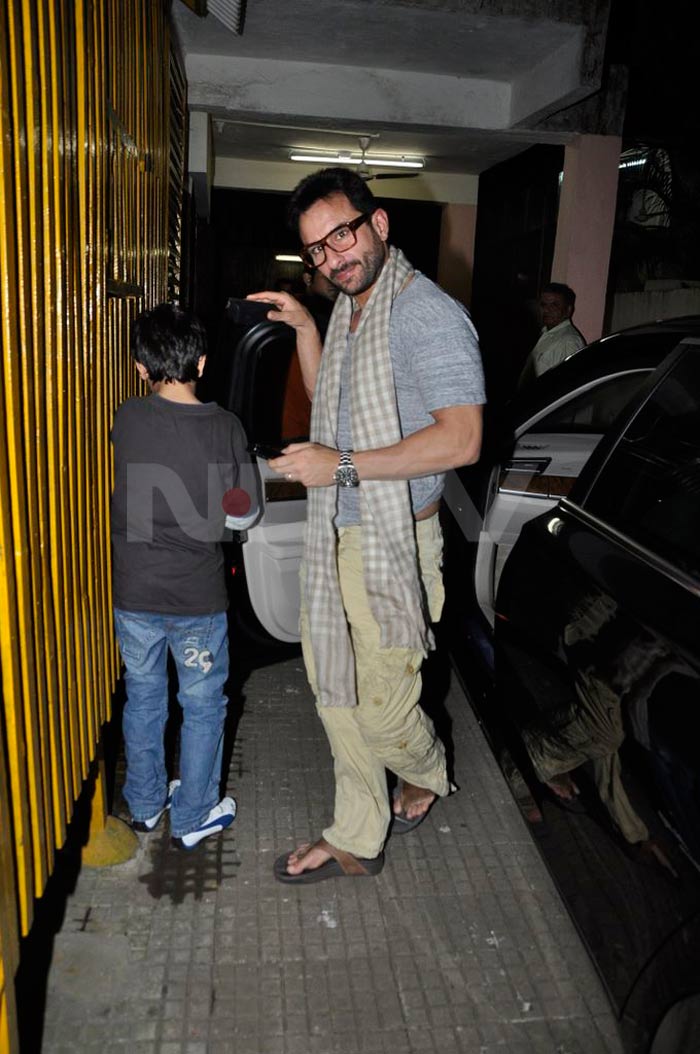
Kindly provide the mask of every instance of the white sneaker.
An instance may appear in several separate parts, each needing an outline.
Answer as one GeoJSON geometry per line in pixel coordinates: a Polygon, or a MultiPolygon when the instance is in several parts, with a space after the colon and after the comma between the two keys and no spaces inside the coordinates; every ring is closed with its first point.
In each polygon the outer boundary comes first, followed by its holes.
{"type": "Polygon", "coordinates": [[[141,821],[131,820],[131,826],[133,830],[147,833],[153,831],[157,826],[164,813],[171,808],[173,795],[176,788],[180,785],[181,781],[177,779],[169,782],[166,800],[162,809],[151,817],[141,821]]]}
{"type": "Polygon", "coordinates": [[[172,842],[178,848],[190,850],[206,837],[221,832],[232,824],[235,817],[237,808],[235,800],[230,797],[224,797],[216,806],[211,809],[206,819],[199,828],[180,837],[173,837],[172,842]]]}

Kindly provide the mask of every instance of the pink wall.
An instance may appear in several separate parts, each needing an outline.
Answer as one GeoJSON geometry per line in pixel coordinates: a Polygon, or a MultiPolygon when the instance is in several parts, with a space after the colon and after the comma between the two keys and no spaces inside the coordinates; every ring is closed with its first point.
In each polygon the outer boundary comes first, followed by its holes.
{"type": "Polygon", "coordinates": [[[583,135],[565,148],[564,176],[561,191],[555,247],[551,279],[569,284],[578,296],[573,321],[589,342],[602,336],[609,262],[615,212],[621,139],[614,136],[583,135]]]}
{"type": "Polygon", "coordinates": [[[471,295],[474,260],[474,241],[476,221],[476,205],[464,204],[445,204],[442,211],[441,230],[438,265],[438,284],[456,299],[469,306],[471,295]]]}

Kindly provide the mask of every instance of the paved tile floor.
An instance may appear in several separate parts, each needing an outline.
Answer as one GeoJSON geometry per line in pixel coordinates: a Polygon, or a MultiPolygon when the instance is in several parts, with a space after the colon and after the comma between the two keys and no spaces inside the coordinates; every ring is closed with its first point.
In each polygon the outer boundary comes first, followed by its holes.
{"type": "Polygon", "coordinates": [[[303,888],[283,887],[271,877],[274,856],[319,832],[329,817],[331,761],[299,658],[252,672],[247,682],[228,777],[228,791],[238,799],[239,815],[232,829],[186,855],[170,848],[167,826],[141,839],[139,855],[127,864],[104,871],[83,868],[53,946],[42,1048],[43,1054],[394,1054],[607,1054],[620,1051],[613,1019],[597,979],[459,687],[452,683],[446,697],[459,793],[438,803],[420,829],[388,843],[386,868],[378,878],[334,880],[303,888]]]}

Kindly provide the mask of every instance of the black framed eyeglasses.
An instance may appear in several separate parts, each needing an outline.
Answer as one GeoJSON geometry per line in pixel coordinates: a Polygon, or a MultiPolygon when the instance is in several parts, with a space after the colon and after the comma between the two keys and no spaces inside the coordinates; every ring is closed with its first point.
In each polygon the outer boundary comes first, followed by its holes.
{"type": "Polygon", "coordinates": [[[316,242],[307,245],[303,247],[300,254],[303,261],[312,267],[317,267],[324,263],[326,258],[326,247],[337,253],[343,253],[352,248],[357,242],[357,236],[356,232],[360,226],[369,220],[374,212],[366,212],[348,222],[341,224],[329,232],[326,237],[316,242]]]}

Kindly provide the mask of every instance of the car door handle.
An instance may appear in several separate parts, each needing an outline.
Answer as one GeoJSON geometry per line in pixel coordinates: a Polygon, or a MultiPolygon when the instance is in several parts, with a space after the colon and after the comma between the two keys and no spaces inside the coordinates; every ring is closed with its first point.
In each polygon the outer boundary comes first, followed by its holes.
{"type": "Polygon", "coordinates": [[[576,481],[576,477],[554,475],[518,469],[502,472],[499,483],[499,492],[513,496],[541,497],[558,500],[568,495],[576,481]]]}
{"type": "Polygon", "coordinates": [[[501,471],[499,483],[499,492],[513,496],[549,497],[550,493],[549,479],[545,473],[552,460],[549,456],[542,458],[514,458],[504,464],[501,471]]]}
{"type": "Polygon", "coordinates": [[[530,472],[538,474],[544,473],[552,461],[551,457],[545,457],[543,458],[515,458],[505,463],[502,472],[507,473],[513,471],[521,473],[525,473],[530,472]]]}

